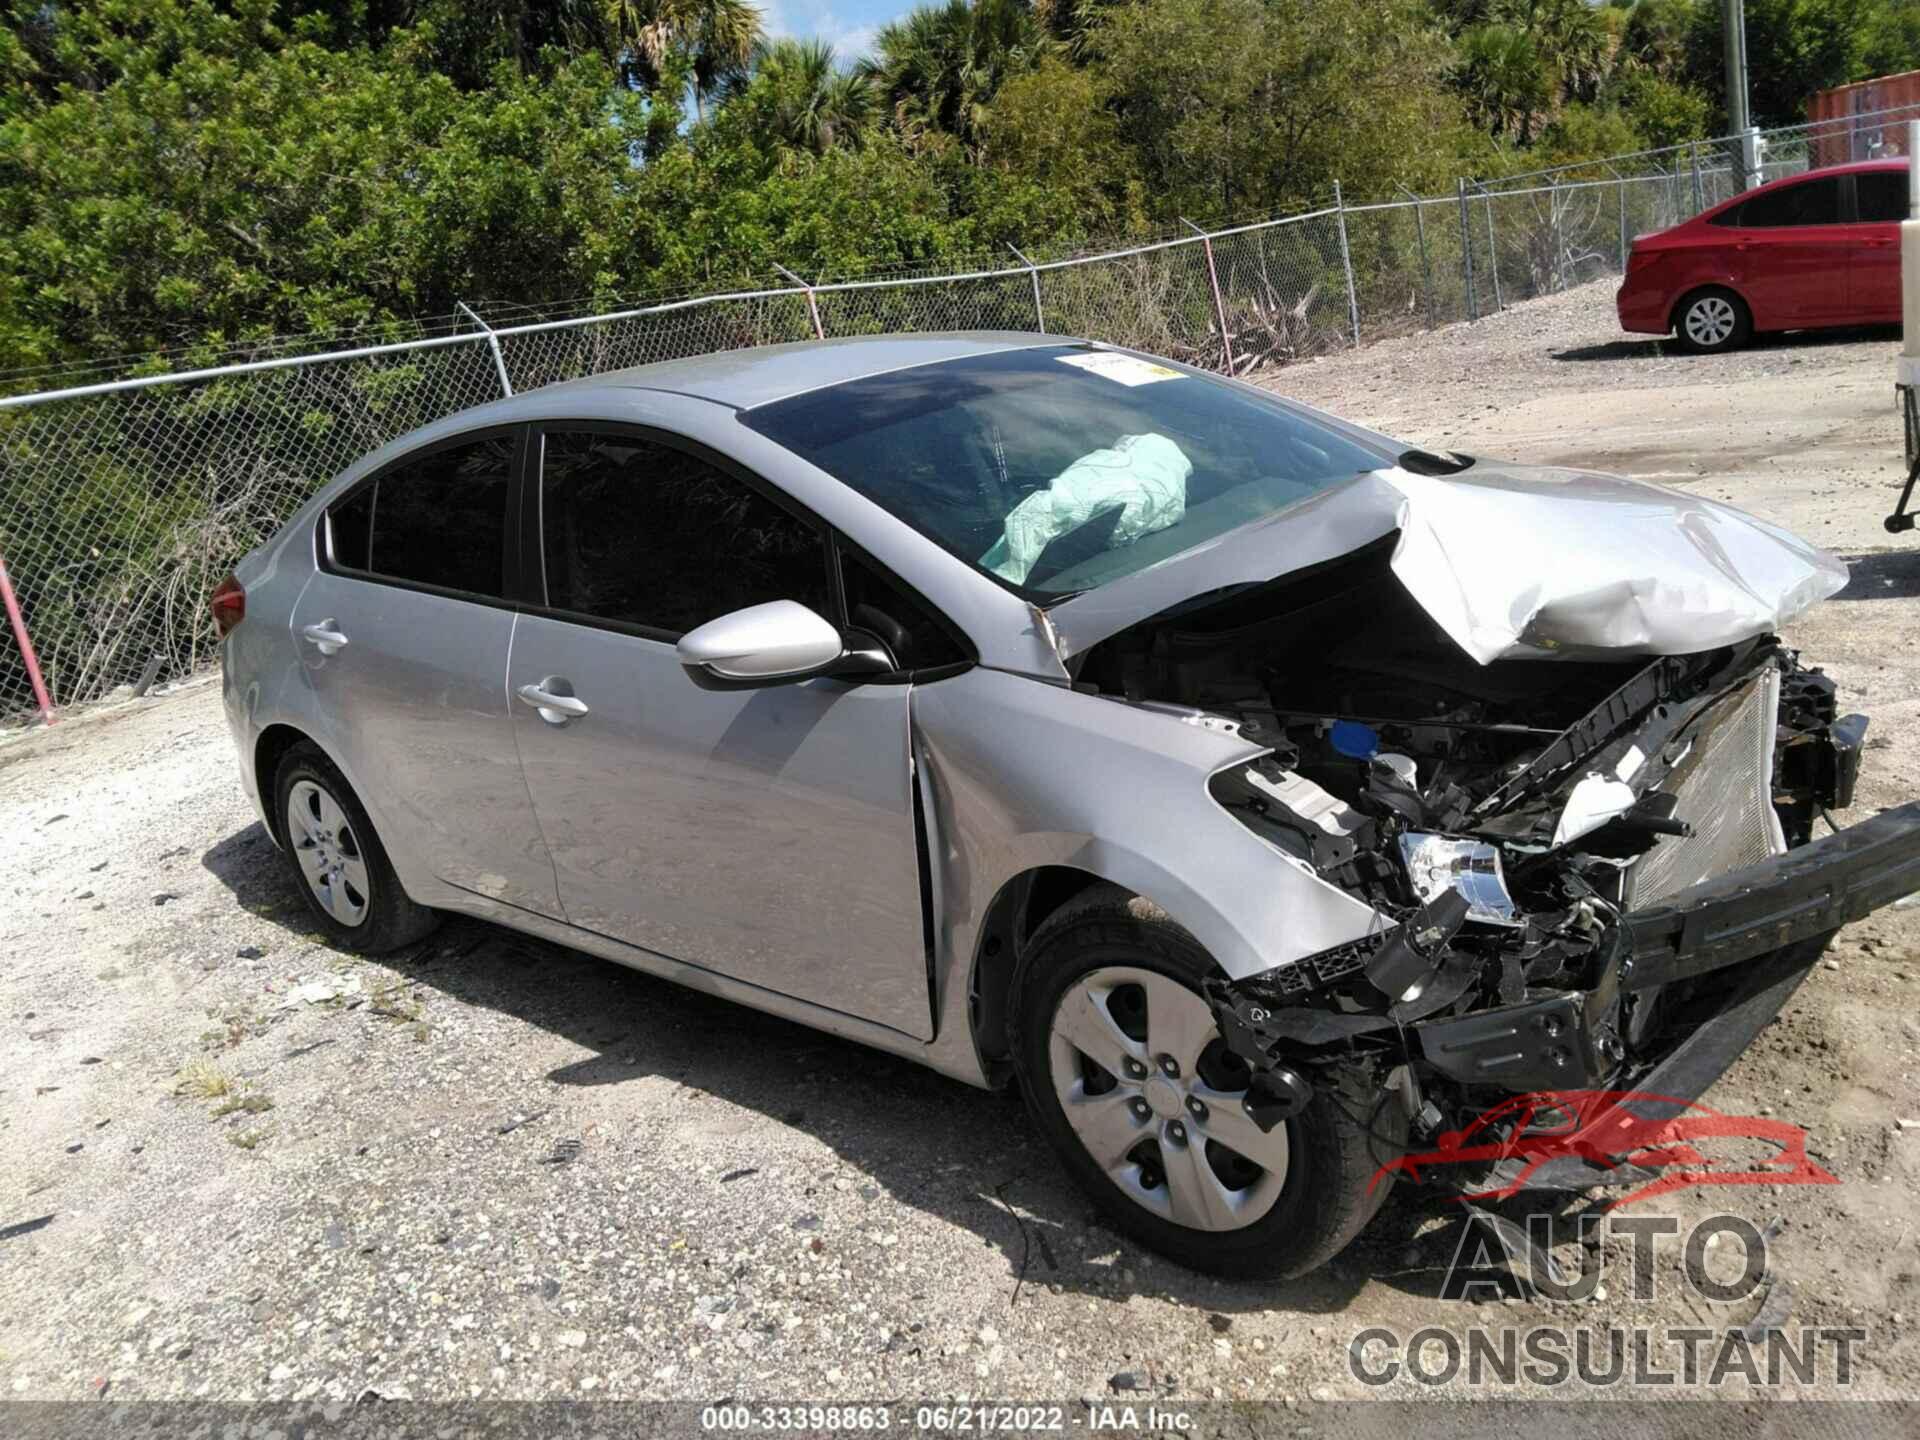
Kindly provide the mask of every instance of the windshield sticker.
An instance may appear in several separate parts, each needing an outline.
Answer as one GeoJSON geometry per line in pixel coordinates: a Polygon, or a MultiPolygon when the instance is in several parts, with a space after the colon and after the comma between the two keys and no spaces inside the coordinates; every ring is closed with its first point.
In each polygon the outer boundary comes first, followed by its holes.
{"type": "Polygon", "coordinates": [[[1129,355],[1107,352],[1093,352],[1054,357],[1062,363],[1074,366],[1127,386],[1135,387],[1171,379],[1185,378],[1182,372],[1129,355]]]}

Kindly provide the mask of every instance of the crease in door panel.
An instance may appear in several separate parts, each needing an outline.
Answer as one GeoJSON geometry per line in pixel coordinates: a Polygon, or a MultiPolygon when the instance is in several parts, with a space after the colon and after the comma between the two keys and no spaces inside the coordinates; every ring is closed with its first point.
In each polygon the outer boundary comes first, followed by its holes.
{"type": "Polygon", "coordinates": [[[502,678],[502,700],[507,712],[523,787],[535,825],[547,855],[554,885],[553,894],[556,918],[569,920],[559,881],[557,864],[550,838],[545,834],[544,823],[528,782],[525,757],[521,747],[522,722],[513,705],[514,652],[517,645],[519,624],[523,617],[516,611],[510,629],[507,659],[502,678]]]}

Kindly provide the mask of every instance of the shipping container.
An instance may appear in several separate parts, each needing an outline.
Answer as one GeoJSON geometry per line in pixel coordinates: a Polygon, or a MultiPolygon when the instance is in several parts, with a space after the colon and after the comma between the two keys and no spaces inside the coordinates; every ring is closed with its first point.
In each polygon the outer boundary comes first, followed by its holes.
{"type": "Polygon", "coordinates": [[[1818,127],[1809,133],[1807,158],[1809,169],[1906,153],[1907,122],[1920,117],[1920,69],[1858,82],[1817,93],[1809,103],[1808,119],[1818,127]]]}

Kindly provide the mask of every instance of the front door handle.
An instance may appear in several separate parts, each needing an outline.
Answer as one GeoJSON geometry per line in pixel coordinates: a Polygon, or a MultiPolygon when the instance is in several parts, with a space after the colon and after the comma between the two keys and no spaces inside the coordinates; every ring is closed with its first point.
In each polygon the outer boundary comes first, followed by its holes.
{"type": "Polygon", "coordinates": [[[331,617],[303,627],[301,632],[304,639],[318,648],[323,655],[333,655],[349,644],[348,637],[336,628],[337,622],[331,617]]]}
{"type": "Polygon", "coordinates": [[[541,682],[522,685],[516,692],[522,702],[535,708],[541,719],[551,724],[560,725],[589,713],[589,707],[574,695],[557,693],[549,687],[566,683],[558,677],[549,677],[541,682]]]}

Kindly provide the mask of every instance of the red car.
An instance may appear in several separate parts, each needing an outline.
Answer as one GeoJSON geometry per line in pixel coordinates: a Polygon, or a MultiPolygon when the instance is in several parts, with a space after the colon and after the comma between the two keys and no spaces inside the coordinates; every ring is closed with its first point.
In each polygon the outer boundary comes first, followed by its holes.
{"type": "Polygon", "coordinates": [[[1628,331],[1675,336],[1684,348],[1698,352],[1724,351],[1744,344],[1753,332],[1900,322],[1901,316],[1899,225],[1908,215],[1908,162],[1901,158],[1856,163],[1805,173],[1766,184],[1669,229],[1636,239],[1616,301],[1621,325],[1628,331]]]}

